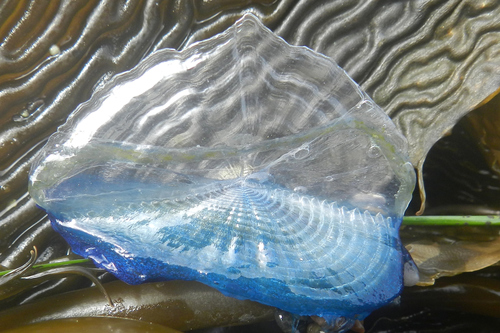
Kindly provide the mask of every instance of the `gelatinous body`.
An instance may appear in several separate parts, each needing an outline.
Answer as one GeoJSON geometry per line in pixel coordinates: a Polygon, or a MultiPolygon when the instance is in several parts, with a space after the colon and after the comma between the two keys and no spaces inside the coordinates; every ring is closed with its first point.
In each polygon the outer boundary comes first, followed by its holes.
{"type": "Polygon", "coordinates": [[[234,297],[258,301],[296,314],[359,319],[395,298],[402,289],[404,262],[398,232],[401,220],[414,186],[414,173],[407,156],[405,140],[382,110],[331,60],[306,48],[291,46],[268,30],[253,15],[246,15],[224,33],[193,45],[181,52],[165,49],[154,53],[129,72],[119,75],[97,90],[89,101],[81,105],[50,139],[33,165],[30,180],[30,194],[49,213],[55,229],[65,237],[76,253],[88,257],[123,280],[132,284],[169,279],[198,280],[234,297]]]}

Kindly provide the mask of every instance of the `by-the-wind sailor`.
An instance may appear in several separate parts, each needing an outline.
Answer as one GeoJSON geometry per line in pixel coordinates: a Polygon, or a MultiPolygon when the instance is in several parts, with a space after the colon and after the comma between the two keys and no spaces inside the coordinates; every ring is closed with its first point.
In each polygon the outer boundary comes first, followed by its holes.
{"type": "Polygon", "coordinates": [[[263,26],[255,16],[246,15],[228,30],[210,39],[196,43],[181,52],[168,49],[155,52],[130,71],[115,77],[78,108],[48,141],[33,165],[30,180],[30,193],[37,203],[48,212],[54,227],[70,244],[76,253],[89,258],[128,283],[174,279],[196,280],[217,288],[227,295],[268,304],[296,314],[361,319],[373,310],[393,300],[402,290],[404,261],[398,230],[414,186],[414,173],[407,156],[405,140],[382,110],[330,59],[304,47],[291,46],[263,26]]]}

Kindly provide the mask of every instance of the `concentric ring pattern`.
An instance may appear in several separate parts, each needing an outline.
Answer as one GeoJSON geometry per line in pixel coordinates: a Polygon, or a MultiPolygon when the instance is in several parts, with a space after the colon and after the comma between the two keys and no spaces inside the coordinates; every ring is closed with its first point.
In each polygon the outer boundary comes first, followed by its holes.
{"type": "MultiPolygon", "coordinates": [[[[233,297],[254,300],[300,314],[332,315],[361,318],[397,295],[402,287],[402,265],[397,222],[380,214],[372,215],[368,211],[350,210],[332,203],[254,180],[223,181],[213,186],[200,188],[188,196],[158,200],[160,189],[141,191],[141,200],[126,200],[116,194],[110,194],[84,211],[79,207],[83,197],[71,198],[63,203],[69,207],[59,214],[54,212],[57,230],[70,241],[74,250],[93,259],[128,283],[137,284],[145,281],[169,279],[197,280],[212,286],[233,297]],[[108,205],[112,201],[123,200],[120,205],[108,205]]],[[[93,182],[88,177],[78,182],[93,182]]]]}
{"type": "Polygon", "coordinates": [[[359,318],[395,298],[402,289],[403,266],[398,230],[414,186],[414,173],[407,154],[406,141],[387,116],[332,60],[304,47],[291,46],[270,31],[254,15],[247,15],[223,33],[179,51],[168,49],[155,52],[132,70],[114,78],[77,109],[49,140],[34,162],[30,179],[30,193],[37,203],[48,212],[54,225],[77,253],[90,258],[122,279],[131,283],[175,278],[201,281],[237,298],[256,300],[298,314],[359,318]]]}

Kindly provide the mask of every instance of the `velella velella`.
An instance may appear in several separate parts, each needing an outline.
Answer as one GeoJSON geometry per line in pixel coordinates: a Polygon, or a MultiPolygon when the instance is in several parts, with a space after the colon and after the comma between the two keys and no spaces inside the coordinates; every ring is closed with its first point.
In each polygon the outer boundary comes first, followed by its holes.
{"type": "Polygon", "coordinates": [[[200,281],[236,298],[254,300],[299,315],[316,315],[331,319],[343,317],[349,322],[359,319],[398,296],[402,289],[405,254],[397,233],[414,186],[414,172],[407,155],[407,143],[386,114],[330,59],[305,47],[292,46],[266,28],[254,15],[247,14],[224,32],[180,51],[165,49],[154,52],[133,69],[117,76],[96,89],[90,100],[80,105],[49,139],[33,164],[30,176],[30,193],[40,207],[47,211],[54,227],[68,242],[76,253],[89,258],[129,284],[175,279],[200,281]]]}

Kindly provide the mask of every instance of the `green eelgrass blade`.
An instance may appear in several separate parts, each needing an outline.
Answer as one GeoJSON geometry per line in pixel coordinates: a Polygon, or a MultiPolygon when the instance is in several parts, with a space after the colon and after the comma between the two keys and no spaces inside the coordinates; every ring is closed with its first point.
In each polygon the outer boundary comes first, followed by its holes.
{"type": "MultiPolygon", "coordinates": [[[[58,262],[42,264],[34,265],[33,264],[32,269],[42,270],[46,270],[51,268],[62,267],[73,265],[83,264],[93,262],[89,259],[76,259],[74,260],[70,260],[58,262]]],[[[2,271],[0,272],[0,276],[6,275],[7,274],[13,270],[5,270],[7,271],[2,271]]]]}
{"type": "Polygon", "coordinates": [[[492,225],[496,226],[500,226],[500,215],[478,216],[470,216],[405,216],[404,215],[402,225],[427,226],[488,226],[492,225]]]}

